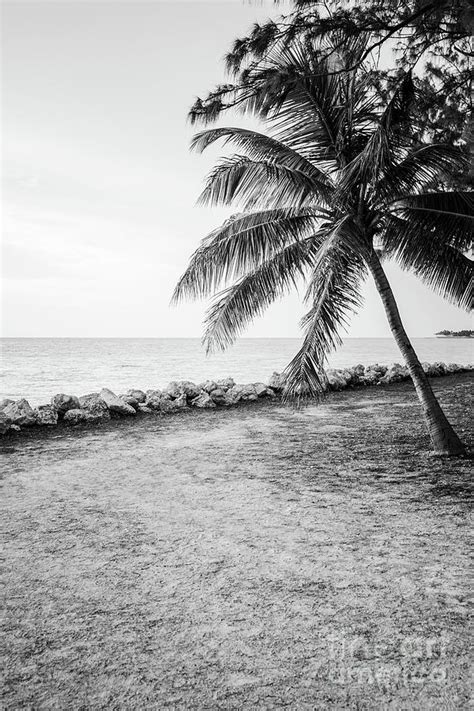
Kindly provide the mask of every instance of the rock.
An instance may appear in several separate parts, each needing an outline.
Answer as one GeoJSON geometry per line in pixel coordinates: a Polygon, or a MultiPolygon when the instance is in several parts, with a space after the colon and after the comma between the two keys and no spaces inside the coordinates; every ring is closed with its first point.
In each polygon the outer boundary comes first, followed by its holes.
{"type": "Polygon", "coordinates": [[[98,393],[92,393],[79,397],[79,408],[74,408],[75,410],[79,409],[84,411],[87,416],[87,421],[93,421],[108,420],[111,416],[106,403],[98,393]]]}
{"type": "Polygon", "coordinates": [[[464,366],[455,363],[451,363],[446,365],[446,372],[449,374],[464,372],[465,368],[464,366]]]}
{"type": "Polygon", "coordinates": [[[163,414],[168,414],[172,412],[174,412],[175,409],[173,405],[174,401],[175,400],[164,398],[162,398],[159,403],[159,405],[157,409],[163,414]]]}
{"type": "Polygon", "coordinates": [[[171,381],[168,385],[163,391],[163,393],[168,395],[169,397],[174,399],[178,398],[183,394],[183,390],[181,389],[179,385],[176,381],[171,381]]]}
{"type": "Polygon", "coordinates": [[[209,394],[214,390],[218,389],[218,384],[214,381],[207,380],[199,385],[198,387],[203,391],[208,393],[209,394]]]}
{"type": "MultiPolygon", "coordinates": [[[[382,376],[385,375],[388,369],[388,366],[381,364],[376,363],[372,366],[371,367],[382,375],[382,376]]],[[[399,366],[403,368],[406,366],[399,366]]],[[[398,366],[400,364],[394,364],[398,366]]]]}
{"type": "MultiPolygon", "coordinates": [[[[240,386],[241,390],[241,398],[246,401],[254,401],[258,399],[258,396],[254,384],[248,384],[240,386]]],[[[239,387],[238,385],[233,387],[239,387]]]]}
{"type": "Polygon", "coordinates": [[[217,405],[225,405],[226,403],[226,392],[223,388],[218,388],[213,390],[210,394],[210,396],[213,401],[217,405]]]}
{"type": "Polygon", "coordinates": [[[345,378],[343,376],[338,370],[334,369],[329,369],[325,371],[327,381],[328,389],[337,391],[345,388],[347,383],[345,378]]]}
{"type": "Polygon", "coordinates": [[[175,408],[181,410],[186,409],[188,408],[187,399],[186,395],[183,392],[180,396],[173,401],[173,404],[175,408]]]}
{"type": "MultiPolygon", "coordinates": [[[[236,384],[225,393],[225,404],[230,405],[236,404],[240,401],[254,401],[258,399],[257,391],[255,385],[251,384],[236,384]]],[[[268,386],[264,386],[266,391],[268,386]]]]}
{"type": "Polygon", "coordinates": [[[21,400],[9,404],[3,411],[9,423],[21,426],[32,426],[36,424],[36,414],[26,399],[19,399],[21,400]]]}
{"type": "Polygon", "coordinates": [[[0,412],[0,435],[4,434],[9,430],[10,426],[10,422],[9,422],[7,417],[4,412],[0,412]]]}
{"type": "Polygon", "coordinates": [[[153,412],[153,410],[149,407],[146,405],[142,403],[139,403],[137,412],[139,413],[148,414],[152,414],[153,412]]]}
{"type": "Polygon", "coordinates": [[[355,382],[352,370],[348,368],[345,368],[339,371],[341,375],[345,380],[346,382],[346,386],[355,384],[355,382]]]}
{"type": "Polygon", "coordinates": [[[118,397],[132,407],[135,411],[138,409],[139,402],[133,397],[126,394],[122,394],[118,397]]]}
{"type": "Polygon", "coordinates": [[[159,410],[162,399],[170,399],[168,395],[164,394],[161,390],[148,390],[146,393],[145,405],[153,410],[159,410]]]}
{"type": "Polygon", "coordinates": [[[54,395],[51,400],[51,404],[58,413],[60,419],[69,409],[76,409],[80,408],[79,400],[76,396],[64,394],[63,393],[54,395]]]}
{"type": "Polygon", "coordinates": [[[85,409],[78,408],[74,408],[65,412],[63,419],[65,423],[74,425],[77,424],[90,421],[95,421],[97,418],[93,415],[89,414],[85,409]]]}
{"type": "Polygon", "coordinates": [[[387,367],[383,365],[377,363],[365,367],[364,372],[361,378],[362,382],[367,385],[376,385],[387,372],[387,367]]]}
{"type": "Polygon", "coordinates": [[[174,399],[169,399],[163,398],[160,402],[160,411],[164,414],[168,414],[177,412],[188,408],[186,396],[183,392],[178,398],[174,399]]]}
{"type": "Polygon", "coordinates": [[[55,408],[51,405],[44,405],[38,406],[35,411],[36,419],[38,425],[43,426],[53,426],[57,425],[58,419],[58,414],[55,408]]]}
{"type": "Polygon", "coordinates": [[[243,398],[242,385],[236,384],[226,392],[226,401],[230,404],[235,404],[241,401],[243,398]]]}
{"type": "Polygon", "coordinates": [[[15,401],[11,399],[7,398],[4,398],[0,403],[0,411],[4,410],[7,406],[14,403],[15,401]]]}
{"type": "Polygon", "coordinates": [[[229,406],[235,405],[242,400],[242,394],[240,389],[238,389],[235,385],[229,389],[225,392],[225,396],[224,405],[229,406]]]}
{"type": "Polygon", "coordinates": [[[199,387],[194,383],[190,381],[179,381],[177,384],[181,391],[181,392],[185,394],[188,400],[191,400],[199,396],[201,391],[199,387]]]}
{"type": "Polygon", "coordinates": [[[338,375],[344,382],[344,387],[346,387],[351,384],[353,379],[351,371],[349,369],[345,368],[346,369],[337,369],[336,371],[338,375]]]}
{"type": "Polygon", "coordinates": [[[200,409],[214,408],[217,406],[213,401],[208,393],[202,392],[199,396],[193,399],[191,403],[193,407],[202,408],[200,409]]]}
{"type": "Polygon", "coordinates": [[[139,403],[145,403],[146,398],[146,394],[142,391],[137,389],[131,389],[126,392],[127,397],[130,397],[134,399],[139,403]]]}
{"type": "Polygon", "coordinates": [[[429,372],[429,375],[433,377],[437,377],[445,375],[447,371],[446,372],[446,367],[445,363],[441,362],[436,362],[431,365],[429,372]]]}
{"type": "Polygon", "coordinates": [[[100,396],[107,406],[110,412],[115,413],[122,416],[126,416],[135,415],[136,413],[135,409],[120,398],[114,393],[110,389],[104,388],[100,391],[100,396]]]}
{"type": "Polygon", "coordinates": [[[263,397],[268,395],[269,393],[269,388],[263,383],[254,383],[253,387],[258,398],[259,397],[263,397]]]}
{"type": "Polygon", "coordinates": [[[363,379],[365,371],[365,365],[359,364],[351,368],[351,382],[354,384],[359,384],[363,383],[363,379]]]}
{"type": "Polygon", "coordinates": [[[189,399],[196,397],[201,393],[201,387],[187,381],[179,381],[181,382],[172,381],[163,391],[163,395],[170,399],[177,400],[182,398],[189,399]]]}
{"type": "Polygon", "coordinates": [[[273,390],[278,393],[283,391],[288,377],[284,374],[280,374],[275,371],[269,379],[268,386],[273,390]]]}
{"type": "Polygon", "coordinates": [[[13,424],[11,425],[10,426],[9,431],[18,432],[22,431],[21,430],[21,428],[19,425],[13,424]]]}
{"type": "Polygon", "coordinates": [[[379,384],[387,384],[404,381],[410,379],[408,368],[397,363],[395,363],[388,368],[384,376],[379,379],[379,384]]]}
{"type": "Polygon", "coordinates": [[[258,397],[255,386],[252,384],[243,385],[245,384],[236,384],[226,392],[227,399],[232,405],[242,400],[247,401],[253,401],[258,399],[258,397]]]}
{"type": "Polygon", "coordinates": [[[216,382],[217,388],[226,391],[233,387],[235,385],[235,381],[230,377],[226,377],[228,378],[221,379],[217,381],[216,382]]]}
{"type": "Polygon", "coordinates": [[[383,376],[378,372],[373,370],[367,369],[364,374],[361,380],[364,384],[369,386],[377,384],[383,376]]]}
{"type": "Polygon", "coordinates": [[[170,392],[178,393],[171,387],[164,391],[157,390],[153,391],[147,391],[147,397],[145,405],[152,410],[159,411],[164,414],[178,411],[187,407],[187,401],[185,393],[180,390],[177,397],[173,399],[170,395],[170,392]]]}
{"type": "Polygon", "coordinates": [[[437,377],[445,374],[448,372],[445,364],[441,362],[436,362],[431,364],[425,362],[421,364],[424,371],[428,376],[433,377],[437,377]]]}

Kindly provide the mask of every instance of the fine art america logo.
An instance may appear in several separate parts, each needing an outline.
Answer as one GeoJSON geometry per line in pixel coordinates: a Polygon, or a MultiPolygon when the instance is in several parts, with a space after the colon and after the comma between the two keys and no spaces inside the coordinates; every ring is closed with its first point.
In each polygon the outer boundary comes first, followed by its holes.
{"type": "Polygon", "coordinates": [[[327,647],[326,661],[316,665],[313,671],[318,677],[339,685],[359,684],[364,685],[375,685],[382,688],[429,684],[445,684],[447,679],[447,671],[445,663],[450,639],[445,635],[433,637],[415,636],[408,636],[388,642],[369,642],[364,636],[332,635],[324,640],[327,647]]]}

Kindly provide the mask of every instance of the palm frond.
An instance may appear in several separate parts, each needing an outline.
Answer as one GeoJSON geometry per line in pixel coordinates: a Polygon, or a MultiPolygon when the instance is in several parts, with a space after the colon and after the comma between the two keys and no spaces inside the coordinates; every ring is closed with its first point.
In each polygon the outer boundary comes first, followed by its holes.
{"type": "Polygon", "coordinates": [[[262,263],[271,258],[288,244],[301,241],[314,232],[322,214],[313,209],[278,208],[278,209],[236,215],[206,237],[191,258],[189,265],[175,288],[172,300],[175,304],[186,297],[194,299],[208,296],[226,282],[238,278],[248,270],[254,270],[262,263]]]}
{"type": "Polygon", "coordinates": [[[340,178],[338,196],[342,199],[351,193],[354,185],[374,185],[389,173],[396,161],[398,147],[407,141],[407,135],[408,121],[414,98],[414,87],[412,77],[408,72],[398,86],[379,119],[377,127],[372,132],[364,147],[352,161],[347,165],[340,178]]]}
{"type": "Polygon", "coordinates": [[[340,78],[328,72],[327,63],[320,60],[320,55],[316,52],[309,52],[307,46],[300,42],[295,42],[290,45],[276,46],[269,52],[264,64],[248,71],[245,77],[246,83],[253,86],[253,92],[239,105],[242,110],[251,112],[268,121],[273,127],[275,137],[306,157],[333,162],[337,157],[341,147],[338,137],[338,129],[341,114],[345,109],[338,100],[341,95],[340,78]]]}
{"type": "Polygon", "coordinates": [[[447,192],[440,192],[426,193],[408,196],[400,200],[396,200],[391,203],[391,207],[412,210],[419,210],[426,213],[447,214],[451,214],[457,217],[470,219],[474,219],[474,191],[457,191],[447,192]]]}
{"type": "Polygon", "coordinates": [[[427,226],[424,220],[409,219],[405,220],[392,216],[386,227],[383,239],[387,255],[396,260],[402,268],[413,273],[437,293],[461,308],[469,310],[473,307],[473,290],[474,262],[451,244],[449,226],[445,229],[439,223],[437,227],[427,226]]]}
{"type": "Polygon", "coordinates": [[[467,251],[472,248],[474,231],[474,192],[459,191],[457,192],[446,192],[426,193],[408,196],[389,203],[388,207],[400,218],[410,225],[414,232],[418,231],[421,235],[431,232],[433,239],[441,240],[441,244],[448,243],[462,251],[467,251]]]}
{"type": "Polygon", "coordinates": [[[325,389],[324,363],[327,355],[341,344],[340,330],[347,326],[349,316],[357,310],[361,303],[360,287],[366,272],[365,264],[359,253],[348,245],[352,242],[359,242],[359,237],[350,238],[350,233],[358,230],[352,220],[346,216],[334,229],[330,230],[315,259],[312,279],[306,297],[312,301],[312,305],[302,322],[305,334],[302,346],[286,369],[287,379],[284,394],[285,398],[300,400],[318,397],[325,389]]]}
{"type": "Polygon", "coordinates": [[[284,247],[279,253],[267,260],[256,269],[248,273],[235,284],[217,295],[216,299],[206,314],[204,340],[207,352],[211,352],[217,349],[224,349],[233,343],[235,339],[252,320],[263,313],[269,305],[293,288],[297,287],[298,278],[304,276],[306,269],[311,265],[313,256],[317,249],[317,238],[309,238],[284,247]]]}
{"type": "Polygon", "coordinates": [[[290,205],[297,208],[314,204],[316,200],[327,202],[332,189],[304,172],[265,160],[253,160],[245,156],[235,155],[221,160],[207,177],[206,185],[198,200],[200,205],[222,205],[239,204],[243,210],[259,208],[269,209],[284,205],[290,205]]]}
{"type": "Polygon", "coordinates": [[[439,181],[451,177],[456,170],[461,170],[466,167],[467,159],[461,150],[453,146],[441,144],[432,144],[423,146],[405,156],[400,162],[392,166],[375,185],[371,202],[376,203],[391,198],[395,195],[399,198],[412,195],[429,187],[439,181]]]}
{"type": "Polygon", "coordinates": [[[191,143],[192,149],[202,152],[210,145],[222,138],[224,143],[233,143],[237,148],[245,151],[245,155],[254,160],[263,160],[305,174],[317,184],[320,190],[328,194],[332,186],[330,178],[316,166],[295,150],[274,138],[252,130],[233,127],[222,127],[203,131],[194,136],[191,143]]]}

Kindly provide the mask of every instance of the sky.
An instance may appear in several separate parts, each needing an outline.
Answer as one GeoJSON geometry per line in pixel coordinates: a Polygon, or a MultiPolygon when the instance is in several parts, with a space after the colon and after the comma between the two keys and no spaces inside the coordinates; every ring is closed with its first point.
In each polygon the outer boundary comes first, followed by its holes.
{"type": "MultiPolygon", "coordinates": [[[[211,209],[195,206],[206,175],[222,151],[213,149],[202,157],[189,152],[189,141],[195,130],[187,121],[187,112],[196,95],[203,95],[226,77],[222,59],[235,37],[244,35],[253,22],[265,20],[279,11],[270,0],[251,3],[244,0],[118,2],[114,0],[17,1],[3,2],[2,163],[2,336],[16,337],[199,337],[206,304],[199,302],[170,307],[169,302],[175,284],[200,240],[232,213],[232,209],[211,209]]],[[[387,269],[409,336],[430,336],[442,329],[473,328],[468,315],[429,291],[413,277],[388,264],[387,269]]],[[[245,332],[248,337],[299,337],[298,321],[305,310],[297,293],[277,303],[245,332]]],[[[347,335],[354,337],[390,337],[382,305],[371,281],[364,286],[364,306],[354,318],[347,335]]]]}

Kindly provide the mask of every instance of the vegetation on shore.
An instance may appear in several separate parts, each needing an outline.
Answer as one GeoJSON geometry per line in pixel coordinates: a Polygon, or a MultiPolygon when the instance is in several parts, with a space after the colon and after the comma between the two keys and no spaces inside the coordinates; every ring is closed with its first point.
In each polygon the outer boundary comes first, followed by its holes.
{"type": "Polygon", "coordinates": [[[447,330],[443,330],[434,334],[437,336],[462,337],[474,337],[474,331],[472,330],[451,331],[447,330]]]}
{"type": "Polygon", "coordinates": [[[205,238],[175,290],[174,299],[204,297],[218,293],[207,315],[204,338],[208,348],[229,346],[247,324],[283,294],[303,281],[309,310],[303,320],[304,344],[287,369],[286,396],[299,398],[316,397],[322,390],[322,369],[328,353],[340,344],[340,331],[360,305],[360,287],[369,272],[375,281],[393,334],[408,367],[422,406],[434,451],[457,455],[465,450],[438,403],[403,326],[392,290],[384,272],[383,259],[393,258],[455,304],[468,309],[472,306],[472,262],[465,254],[473,241],[474,205],[471,191],[447,188],[457,184],[468,169],[467,148],[430,142],[425,117],[420,111],[420,94],[411,69],[403,73],[389,94],[379,91],[372,78],[366,39],[335,30],[332,26],[318,33],[300,26],[294,16],[283,33],[270,34],[262,44],[247,43],[238,59],[229,60],[234,82],[193,107],[190,118],[210,123],[231,107],[254,114],[263,122],[265,133],[233,127],[207,129],[195,136],[192,146],[199,151],[221,139],[240,151],[220,161],[209,177],[199,201],[209,205],[238,205],[243,210],[205,238]]]}

